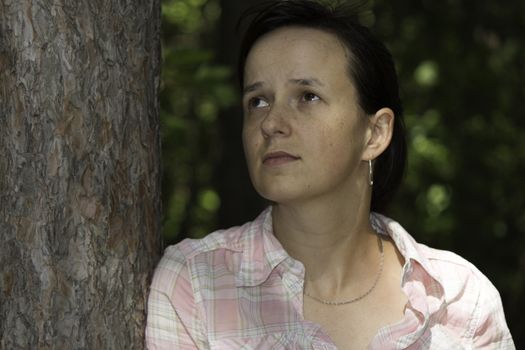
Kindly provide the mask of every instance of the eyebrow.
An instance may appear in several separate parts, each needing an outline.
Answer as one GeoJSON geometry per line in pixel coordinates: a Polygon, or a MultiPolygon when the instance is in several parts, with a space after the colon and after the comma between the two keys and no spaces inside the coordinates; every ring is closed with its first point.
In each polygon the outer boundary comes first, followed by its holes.
{"type": "Polygon", "coordinates": [[[324,86],[324,84],[319,80],[315,78],[301,78],[299,79],[290,79],[289,82],[299,85],[306,86],[324,86]]]}
{"type": "MultiPolygon", "coordinates": [[[[316,78],[299,78],[297,79],[291,79],[287,82],[297,85],[306,86],[324,86],[324,85],[321,81],[316,78]]],[[[264,86],[264,82],[259,81],[252,84],[248,85],[243,88],[243,94],[245,94],[256,90],[264,86]]]]}
{"type": "Polygon", "coordinates": [[[264,85],[263,82],[259,82],[261,81],[248,85],[243,88],[243,94],[245,94],[256,90],[260,88],[264,85]]]}

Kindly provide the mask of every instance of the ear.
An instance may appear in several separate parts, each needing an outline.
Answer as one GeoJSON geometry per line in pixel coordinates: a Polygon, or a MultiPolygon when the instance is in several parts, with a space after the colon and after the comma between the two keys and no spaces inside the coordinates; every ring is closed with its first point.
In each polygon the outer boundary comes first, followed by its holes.
{"type": "Polygon", "coordinates": [[[394,126],[394,112],[389,108],[383,108],[378,110],[375,115],[369,117],[366,139],[366,144],[364,150],[362,160],[372,160],[378,157],[389,145],[392,137],[394,126]]]}

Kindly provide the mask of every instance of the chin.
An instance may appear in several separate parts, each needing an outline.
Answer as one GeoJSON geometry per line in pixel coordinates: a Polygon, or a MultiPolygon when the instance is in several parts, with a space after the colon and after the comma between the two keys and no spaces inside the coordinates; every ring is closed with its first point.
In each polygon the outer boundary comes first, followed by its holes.
{"type": "Polygon", "coordinates": [[[301,199],[308,195],[310,186],[296,176],[259,176],[251,178],[253,186],[260,196],[269,201],[280,204],[293,202],[301,199]]]}
{"type": "Polygon", "coordinates": [[[271,186],[271,188],[265,187],[266,188],[256,187],[256,189],[260,196],[269,201],[276,204],[281,204],[290,203],[298,200],[302,197],[302,193],[298,192],[299,191],[294,191],[288,186],[279,187],[275,186],[271,186]]]}

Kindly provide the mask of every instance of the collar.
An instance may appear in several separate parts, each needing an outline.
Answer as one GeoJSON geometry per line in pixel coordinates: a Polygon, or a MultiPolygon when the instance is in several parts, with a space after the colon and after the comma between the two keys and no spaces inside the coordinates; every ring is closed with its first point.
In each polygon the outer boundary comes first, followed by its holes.
{"type": "Polygon", "coordinates": [[[414,238],[397,222],[388,217],[378,213],[372,212],[370,215],[370,221],[374,230],[380,234],[386,235],[392,238],[397,248],[405,260],[404,274],[402,283],[404,284],[407,277],[412,272],[413,266],[412,261],[417,262],[428,275],[437,282],[443,293],[443,284],[439,275],[432,267],[428,259],[421,250],[421,247],[426,247],[416,242],[414,238]]]}
{"type": "MultiPolygon", "coordinates": [[[[370,213],[370,221],[372,226],[377,233],[390,236],[405,260],[401,287],[407,292],[408,300],[406,315],[410,314],[415,315],[402,322],[415,322],[417,326],[415,330],[399,339],[383,339],[381,343],[404,344],[414,344],[427,330],[433,319],[439,319],[446,310],[446,306],[443,283],[427,257],[427,247],[417,243],[399,223],[387,217],[377,213],[370,213]],[[430,279],[436,283],[424,283],[430,279]]],[[[262,284],[278,266],[281,266],[284,272],[288,271],[297,276],[305,272],[302,263],[291,258],[273,234],[273,226],[271,212],[271,206],[262,212],[255,220],[241,227],[238,238],[232,248],[240,254],[236,266],[238,267],[235,279],[236,287],[253,287],[262,284]]]]}
{"type": "MultiPolygon", "coordinates": [[[[370,216],[371,223],[376,232],[390,236],[399,251],[405,259],[402,278],[401,285],[408,298],[407,310],[405,310],[405,314],[409,313],[421,315],[404,320],[404,322],[411,322],[415,321],[417,325],[414,331],[405,335],[399,339],[391,338],[390,343],[395,344],[413,345],[427,330],[431,323],[441,318],[446,311],[445,292],[441,278],[426,256],[425,251],[429,248],[416,242],[400,224],[389,218],[373,212],[370,216]]],[[[392,348],[398,348],[397,345],[392,348]]]]}
{"type": "MultiPolygon", "coordinates": [[[[236,287],[249,287],[256,286],[264,282],[275,268],[284,261],[289,261],[292,268],[300,268],[302,264],[293,260],[284,249],[273,233],[272,207],[268,206],[254,221],[248,223],[235,245],[235,250],[241,252],[240,266],[236,279],[236,287]]],[[[391,237],[404,259],[405,263],[402,284],[411,276],[414,268],[414,262],[421,266],[424,272],[437,282],[438,293],[443,295],[443,284],[439,276],[432,267],[429,261],[421,251],[421,247],[407,231],[397,222],[383,215],[374,212],[370,214],[370,223],[376,232],[391,237]]]]}
{"type": "Polygon", "coordinates": [[[274,235],[273,233],[272,210],[271,206],[263,211],[255,220],[249,223],[247,229],[239,240],[239,247],[242,251],[242,255],[239,272],[236,277],[236,287],[242,287],[244,286],[249,287],[256,286],[264,282],[277,265],[286,260],[291,260],[291,258],[274,235]]]}

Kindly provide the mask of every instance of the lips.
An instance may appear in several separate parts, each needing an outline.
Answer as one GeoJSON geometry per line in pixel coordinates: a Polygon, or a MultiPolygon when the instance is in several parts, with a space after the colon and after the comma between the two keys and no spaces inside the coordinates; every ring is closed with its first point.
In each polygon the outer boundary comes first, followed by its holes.
{"type": "Polygon", "coordinates": [[[292,162],[297,160],[301,158],[293,155],[283,151],[278,151],[276,152],[271,152],[264,155],[263,160],[263,164],[266,165],[271,166],[275,166],[284,164],[292,162]]]}

